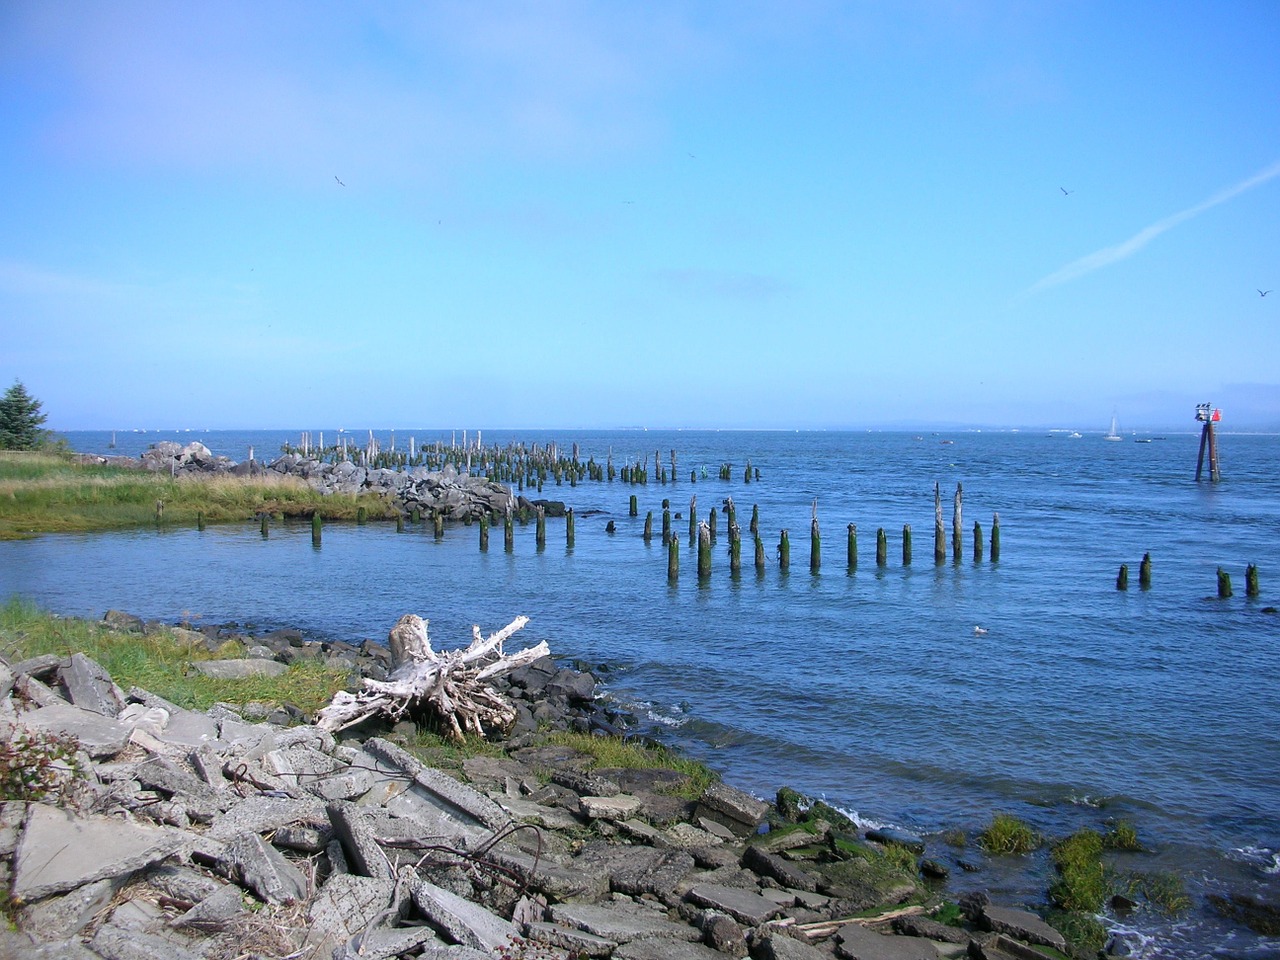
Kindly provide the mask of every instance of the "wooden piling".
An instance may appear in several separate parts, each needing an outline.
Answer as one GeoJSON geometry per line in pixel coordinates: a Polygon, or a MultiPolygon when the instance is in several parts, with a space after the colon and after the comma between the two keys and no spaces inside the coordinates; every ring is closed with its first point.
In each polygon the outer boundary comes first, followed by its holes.
{"type": "Polygon", "coordinates": [[[509,502],[505,511],[503,520],[504,540],[504,551],[508,553],[513,552],[514,546],[514,526],[512,509],[509,502]]]}
{"type": "Polygon", "coordinates": [[[759,531],[759,512],[757,504],[753,504],[752,510],[752,514],[749,526],[749,530],[753,535],[757,535],[759,531]]]}
{"type": "Polygon", "coordinates": [[[643,530],[643,539],[646,544],[651,542],[653,530],[653,512],[651,510],[647,512],[643,530]]]}
{"type": "Polygon", "coordinates": [[[269,516],[266,512],[261,515],[260,528],[262,539],[267,539],[269,536],[269,516]]]}
{"type": "Polygon", "coordinates": [[[940,494],[940,484],[935,481],[935,515],[934,538],[934,563],[940,565],[945,562],[946,554],[945,531],[943,520],[942,504],[940,494]]]}
{"type": "Polygon", "coordinates": [[[698,527],[698,575],[700,579],[709,577],[712,569],[712,539],[709,525],[704,522],[698,527]]]}
{"type": "Polygon", "coordinates": [[[635,517],[638,516],[638,498],[636,494],[632,494],[630,497],[629,506],[629,516],[635,517]]]}
{"type": "Polygon", "coordinates": [[[727,497],[725,501],[725,508],[726,526],[731,532],[733,527],[737,524],[736,515],[736,507],[732,497],[727,497]]]}
{"type": "Polygon", "coordinates": [[[443,539],[444,533],[444,519],[443,514],[437,510],[433,512],[433,533],[436,540],[443,539]]]}
{"type": "Polygon", "coordinates": [[[1246,597],[1259,597],[1259,586],[1257,568],[1253,563],[1246,566],[1245,580],[1246,578],[1246,597]]]}
{"type": "Polygon", "coordinates": [[[902,534],[902,562],[904,567],[912,565],[912,533],[910,524],[904,524],[902,534]]]}
{"type": "Polygon", "coordinates": [[[1146,552],[1140,564],[1139,573],[1139,585],[1142,590],[1148,590],[1151,586],[1151,560],[1150,553],[1146,552]]]}
{"type": "Polygon", "coordinates": [[[973,527],[973,561],[979,564],[983,559],[984,549],[984,545],[982,529],[980,523],[975,521],[973,527]]]}
{"type": "MultiPolygon", "coordinates": [[[[566,508],[566,545],[567,549],[573,549],[575,541],[575,519],[572,507],[566,508]]],[[[650,510],[650,526],[652,513],[650,510]]]]}
{"type": "Polygon", "coordinates": [[[412,523],[416,525],[421,522],[421,512],[419,507],[415,506],[412,510],[410,518],[412,523]]]}
{"type": "Polygon", "coordinates": [[[163,522],[164,514],[164,500],[157,500],[155,503],[155,522],[158,524],[163,522]]]}
{"type": "Polygon", "coordinates": [[[697,522],[696,499],[696,494],[690,497],[690,501],[688,524],[690,545],[696,544],[697,535],[697,522]]]}
{"type": "Polygon", "coordinates": [[[709,534],[713,543],[717,538],[717,510],[714,506],[709,511],[708,520],[709,534]]]}
{"type": "Polygon", "coordinates": [[[674,582],[678,579],[679,567],[679,555],[680,549],[678,538],[673,537],[668,538],[667,545],[668,556],[667,573],[669,582],[674,582]]]}
{"type": "Polygon", "coordinates": [[[1218,598],[1223,599],[1229,598],[1233,596],[1233,592],[1229,573],[1228,573],[1218,566],[1217,571],[1217,592],[1218,598]]]}
{"type": "Polygon", "coordinates": [[[196,520],[197,531],[204,531],[206,526],[206,521],[203,512],[198,512],[196,520]]]}
{"type": "Polygon", "coordinates": [[[541,549],[545,547],[546,541],[546,520],[545,507],[539,504],[535,509],[535,543],[537,548],[541,549]]]}
{"type": "Polygon", "coordinates": [[[730,547],[730,571],[732,575],[736,575],[740,573],[741,567],[741,529],[736,523],[729,525],[730,547]]]}
{"type": "Polygon", "coordinates": [[[313,546],[320,546],[322,539],[322,519],[319,513],[313,513],[311,521],[311,534],[313,546]]]}
{"type": "Polygon", "coordinates": [[[755,548],[754,559],[755,567],[758,575],[763,575],[765,571],[767,563],[767,559],[766,552],[763,540],[756,534],[754,541],[755,548]]]}
{"type": "Polygon", "coordinates": [[[671,522],[670,499],[663,499],[662,504],[662,544],[667,545],[671,538],[671,522]]]}
{"type": "Polygon", "coordinates": [[[1116,589],[1120,591],[1126,591],[1128,588],[1128,564],[1121,564],[1117,575],[1116,584],[1116,589]]]}
{"type": "Polygon", "coordinates": [[[780,531],[780,539],[778,547],[778,557],[780,569],[784,571],[789,570],[790,562],[790,547],[788,530],[784,529],[780,531]]]}
{"type": "Polygon", "coordinates": [[[962,485],[957,482],[953,511],[953,528],[952,532],[953,542],[953,561],[958,562],[961,556],[962,548],[962,485]]]}
{"type": "Polygon", "coordinates": [[[812,503],[810,569],[811,573],[819,573],[821,564],[821,538],[817,510],[817,499],[812,503]]]}
{"type": "Polygon", "coordinates": [[[847,526],[847,566],[850,571],[856,569],[857,563],[857,528],[855,523],[849,523],[847,526]]]}
{"type": "Polygon", "coordinates": [[[367,521],[367,508],[361,506],[357,508],[356,521],[358,525],[364,525],[367,521]]]}
{"type": "Polygon", "coordinates": [[[882,527],[877,530],[876,562],[878,567],[883,567],[887,566],[887,536],[885,531],[882,527]]]}
{"type": "Polygon", "coordinates": [[[744,484],[748,484],[751,482],[752,474],[752,469],[750,460],[747,460],[743,480],[744,484]]]}
{"type": "Polygon", "coordinates": [[[1000,536],[999,517],[998,513],[994,513],[993,516],[990,541],[990,559],[992,563],[998,562],[1000,558],[1000,536]]]}
{"type": "Polygon", "coordinates": [[[403,533],[405,523],[403,514],[397,513],[395,520],[397,533],[403,533]]]}
{"type": "Polygon", "coordinates": [[[489,545],[489,523],[487,514],[482,514],[479,521],[479,548],[481,552],[487,552],[489,545]]]}

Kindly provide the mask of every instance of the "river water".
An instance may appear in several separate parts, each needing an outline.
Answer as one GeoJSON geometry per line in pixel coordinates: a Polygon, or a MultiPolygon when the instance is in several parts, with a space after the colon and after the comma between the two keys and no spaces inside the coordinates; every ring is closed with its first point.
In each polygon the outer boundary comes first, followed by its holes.
{"type": "MultiPolygon", "coordinates": [[[[51,536],[0,544],[0,597],[18,593],[57,613],[97,617],[111,607],[158,620],[297,627],[313,637],[379,640],[402,613],[425,616],[437,647],[466,644],[473,623],[491,632],[521,613],[532,618],[520,637],[596,668],[612,694],[633,707],[662,737],[720,770],[728,781],[768,798],[783,784],[825,799],[865,821],[931,834],[954,826],[975,833],[997,812],[1014,812],[1051,837],[1125,818],[1150,850],[1121,858],[1121,870],[1179,872],[1197,906],[1175,922],[1151,912],[1109,921],[1143,957],[1275,957],[1280,946],[1221,917],[1206,905],[1212,894],[1280,900],[1280,580],[1280,436],[1220,434],[1222,482],[1195,482],[1199,433],[1127,437],[1119,443],[1061,432],[483,432],[484,444],[552,442],[600,462],[648,462],[651,482],[547,485],[542,494],[576,509],[576,545],[565,546],[563,521],[549,520],[546,548],[537,549],[532,525],[517,529],[514,551],[504,553],[500,529],[482,554],[476,527],[451,527],[438,542],[427,526],[326,526],[321,547],[312,547],[309,525],[275,524],[265,540],[256,525],[51,536]],[[741,574],[730,575],[723,515],[710,578],[699,582],[686,519],[695,494],[699,519],[732,496],[744,531],[755,504],[770,562],[757,574],[748,540],[741,574]],[[961,560],[933,562],[934,484],[950,538],[956,486],[964,487],[961,560]],[[682,548],[680,579],[668,584],[666,549],[640,536],[647,511],[660,532],[662,498],[669,498],[682,548]],[[973,522],[987,535],[999,513],[1001,559],[973,559],[973,522]],[[822,538],[820,570],[810,572],[810,522],[815,499],[822,538]],[[783,528],[791,539],[791,569],[780,571],[774,551],[783,528]],[[675,481],[661,485],[652,467],[655,451],[667,467],[676,451],[675,481]],[[1245,565],[1259,567],[1260,597],[1245,597],[1245,565]],[[1217,599],[1217,568],[1231,574],[1235,596],[1217,599]],[[857,568],[847,565],[847,529],[857,524],[857,568]],[[1138,564],[1151,555],[1152,587],[1138,589],[1138,564]],[[913,529],[913,563],[902,564],[903,526],[913,529]],[[884,528],[889,562],[876,565],[876,533],[884,528]],[[1130,565],[1130,590],[1115,589],[1121,563],[1130,565]],[[732,480],[718,479],[720,463],[733,463],[732,480]],[[760,479],[742,480],[748,459],[760,479]]],[[[234,459],[270,459],[300,431],[173,433],[66,435],[74,450],[135,455],[158,439],[197,440],[234,459]]],[[[1044,855],[1014,866],[996,863],[955,880],[1037,904],[1047,884],[1044,855]]],[[[397,445],[462,442],[461,431],[398,430],[397,445]]]]}

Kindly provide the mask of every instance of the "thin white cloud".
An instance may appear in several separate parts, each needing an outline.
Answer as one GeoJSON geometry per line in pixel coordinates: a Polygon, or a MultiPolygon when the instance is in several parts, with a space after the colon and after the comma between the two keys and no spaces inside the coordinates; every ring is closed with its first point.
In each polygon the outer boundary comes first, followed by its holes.
{"type": "Polygon", "coordinates": [[[1244,180],[1214,194],[1200,203],[1169,216],[1143,229],[1122,243],[1101,249],[1072,262],[1039,280],[1026,291],[1028,295],[1074,280],[1127,258],[1140,250],[1157,237],[1178,225],[1275,178],[1280,175],[1280,161],[1244,180]]]}

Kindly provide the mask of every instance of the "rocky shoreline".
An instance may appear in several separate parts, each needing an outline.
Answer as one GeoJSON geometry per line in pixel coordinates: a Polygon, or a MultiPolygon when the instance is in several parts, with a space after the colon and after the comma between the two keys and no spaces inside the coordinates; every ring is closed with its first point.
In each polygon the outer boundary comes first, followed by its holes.
{"type": "MultiPolygon", "coordinates": [[[[10,770],[57,743],[55,762],[33,765],[51,786],[44,800],[0,804],[0,868],[10,892],[15,929],[0,935],[0,958],[227,960],[233,958],[617,958],[621,960],[712,960],[723,956],[776,960],[935,960],[939,957],[1041,958],[1066,949],[1061,935],[1032,913],[993,906],[983,894],[967,895],[945,925],[925,908],[943,902],[939,865],[920,859],[919,840],[890,832],[864,834],[837,811],[784,789],[773,804],[719,782],[689,798],[686,776],[670,769],[600,769],[587,754],[549,742],[548,731],[569,729],[599,735],[623,733],[628,719],[598,693],[595,677],[545,657],[495,680],[494,688],[517,705],[518,720],[493,756],[469,758],[456,769],[429,765],[403,748],[411,729],[372,720],[332,737],[295,711],[215,707],[204,714],[182,709],[142,689],[121,690],[99,665],[80,654],[0,665],[0,713],[8,730],[10,770]]],[[[319,658],[364,677],[384,677],[393,666],[386,645],[312,641],[286,630],[244,639],[249,656],[239,661],[192,661],[237,675],[278,671],[300,657],[319,658]]],[[[139,619],[113,611],[104,619],[115,630],[149,630],[139,619]]],[[[185,639],[219,646],[228,630],[206,626],[185,639]]]]}

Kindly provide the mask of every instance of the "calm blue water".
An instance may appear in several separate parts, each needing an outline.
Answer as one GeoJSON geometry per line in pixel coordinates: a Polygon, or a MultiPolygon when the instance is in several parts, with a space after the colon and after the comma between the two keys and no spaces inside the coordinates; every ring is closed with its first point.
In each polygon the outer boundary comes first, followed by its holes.
{"type": "MultiPolygon", "coordinates": [[[[609,689],[653,719],[668,738],[721,770],[729,781],[769,797],[783,784],[820,796],[864,819],[926,832],[952,827],[979,830],[996,811],[1013,811],[1054,837],[1116,817],[1130,819],[1155,853],[1126,861],[1127,870],[1177,869],[1198,899],[1223,890],[1280,900],[1280,616],[1264,608],[1280,605],[1280,436],[1220,435],[1222,483],[1194,483],[1199,433],[1168,435],[1149,443],[1103,443],[1100,430],[1075,439],[1064,433],[487,432],[484,443],[549,442],[616,465],[678,454],[676,483],[548,485],[542,495],[567,501],[578,513],[575,548],[565,549],[562,521],[549,521],[547,547],[535,549],[532,525],[517,530],[515,552],[504,554],[499,533],[482,555],[476,528],[453,528],[437,543],[428,529],[326,526],[322,548],[312,548],[309,525],[275,526],[265,541],[255,525],[61,537],[0,543],[0,596],[18,593],[63,614],[95,616],[115,607],[149,618],[296,626],[316,637],[381,638],[404,612],[427,616],[436,645],[465,644],[473,622],[489,632],[526,613],[525,641],[547,639],[556,654],[607,667],[609,689]],[[744,530],[756,503],[771,563],[757,576],[747,543],[741,576],[730,576],[723,516],[712,578],[699,584],[685,517],[696,493],[700,519],[732,495],[744,530]],[[963,484],[963,560],[933,564],[934,483],[940,483],[949,537],[956,483],[963,484]],[[680,581],[667,584],[665,547],[640,537],[647,510],[659,531],[662,498],[669,496],[683,546],[680,581]],[[1003,551],[999,564],[971,559],[973,521],[989,534],[993,513],[999,513],[1003,551]],[[815,497],[823,536],[821,572],[809,572],[809,521],[815,497]],[[792,570],[782,574],[772,557],[781,528],[791,532],[792,570]],[[846,569],[846,524],[858,524],[857,570],[846,569]],[[1153,559],[1153,588],[1138,590],[1138,563],[1147,551],[1153,559]],[[889,564],[877,569],[874,543],[879,526],[889,535],[889,564]],[[1260,568],[1261,598],[1245,598],[1245,566],[1260,568]],[[1216,599],[1217,567],[1231,573],[1236,596],[1216,599]],[[902,525],[914,530],[914,563],[902,566],[902,525]],[[1114,589],[1119,564],[1130,564],[1130,591],[1114,589]],[[747,459],[762,472],[760,482],[741,482],[747,459]],[[720,462],[734,463],[733,482],[716,479],[720,462]],[[630,494],[639,495],[639,517],[627,516],[630,494]]],[[[1178,925],[1143,916],[1128,921],[1150,957],[1280,956],[1280,949],[1201,910],[1178,925]]],[[[73,449],[135,454],[159,439],[201,440],[217,454],[268,459],[298,431],[248,433],[120,434],[69,434],[73,449]]],[[[1047,883],[994,866],[971,882],[1035,900],[1047,883]]],[[[399,430],[397,446],[458,439],[461,431],[399,430]]]]}

